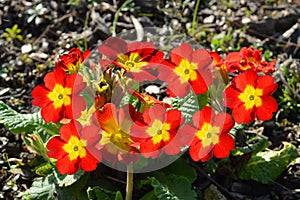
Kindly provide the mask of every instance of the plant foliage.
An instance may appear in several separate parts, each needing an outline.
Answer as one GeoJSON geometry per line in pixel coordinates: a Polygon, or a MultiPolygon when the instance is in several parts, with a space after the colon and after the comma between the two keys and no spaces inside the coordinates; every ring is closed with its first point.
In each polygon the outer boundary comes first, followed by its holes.
{"type": "Polygon", "coordinates": [[[241,179],[248,180],[250,179],[266,184],[278,178],[281,174],[292,161],[297,158],[298,155],[297,148],[293,145],[289,143],[285,143],[283,148],[279,151],[270,150],[263,152],[259,152],[251,157],[248,163],[241,168],[239,172],[239,176],[241,179]]]}
{"type": "Polygon", "coordinates": [[[52,123],[46,123],[41,116],[40,112],[38,112],[30,114],[22,114],[17,112],[7,105],[4,102],[0,101],[0,123],[4,125],[8,130],[15,134],[19,134],[25,132],[30,133],[34,132],[38,132],[41,136],[44,142],[48,141],[49,138],[53,135],[57,134],[59,128],[56,124],[52,123]]]}

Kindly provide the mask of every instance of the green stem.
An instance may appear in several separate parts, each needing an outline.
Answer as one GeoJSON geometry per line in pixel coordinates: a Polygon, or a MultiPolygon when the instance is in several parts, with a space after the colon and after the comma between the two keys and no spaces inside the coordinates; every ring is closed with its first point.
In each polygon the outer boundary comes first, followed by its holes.
{"type": "Polygon", "coordinates": [[[83,29],[84,33],[84,50],[87,50],[88,46],[87,48],[87,39],[86,32],[88,24],[89,16],[89,11],[88,13],[87,11],[85,20],[84,25],[84,31],[83,29]]]}
{"type": "Polygon", "coordinates": [[[133,172],[132,163],[131,163],[127,165],[127,177],[126,192],[126,200],[132,200],[133,183],[133,172]]]}
{"type": "Polygon", "coordinates": [[[197,0],[194,11],[193,15],[192,28],[192,34],[194,34],[196,28],[197,22],[197,14],[200,2],[200,0],[197,0]]]}
{"type": "Polygon", "coordinates": [[[116,36],[116,28],[119,16],[119,15],[122,9],[123,10],[127,5],[128,4],[130,3],[134,0],[126,0],[116,12],[114,18],[112,30],[112,36],[116,36]]]}

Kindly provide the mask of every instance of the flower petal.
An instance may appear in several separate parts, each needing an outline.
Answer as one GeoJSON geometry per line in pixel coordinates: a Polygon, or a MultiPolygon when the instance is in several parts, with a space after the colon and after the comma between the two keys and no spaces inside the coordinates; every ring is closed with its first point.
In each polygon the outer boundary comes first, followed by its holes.
{"type": "Polygon", "coordinates": [[[190,124],[187,124],[185,125],[180,129],[178,134],[174,137],[177,138],[181,141],[181,144],[187,145],[189,146],[192,142],[194,139],[195,135],[197,131],[197,129],[190,124]]]}
{"type": "Polygon", "coordinates": [[[178,78],[168,81],[168,89],[174,97],[180,97],[182,98],[189,94],[191,90],[192,90],[191,85],[189,82],[183,83],[180,82],[179,78],[178,78]]]}
{"type": "Polygon", "coordinates": [[[201,140],[200,140],[197,138],[195,138],[189,150],[189,153],[192,159],[196,162],[200,160],[204,162],[205,161],[209,160],[212,156],[212,146],[203,147],[202,144],[201,140]]]}
{"type": "Polygon", "coordinates": [[[116,115],[116,108],[114,104],[108,103],[104,105],[102,109],[98,110],[96,113],[98,122],[101,128],[102,129],[107,132],[117,132],[118,127],[116,115]]]}
{"type": "Polygon", "coordinates": [[[254,87],[255,89],[256,85],[256,82],[258,78],[258,77],[257,73],[252,70],[247,70],[246,72],[239,75],[232,80],[232,85],[233,85],[239,90],[242,92],[247,87],[245,86],[250,85],[254,87]]]}
{"type": "Polygon", "coordinates": [[[273,112],[276,112],[278,108],[277,102],[276,101],[273,97],[269,96],[263,96],[262,99],[262,105],[258,108],[257,109],[257,115],[258,119],[263,120],[270,120],[272,118],[273,114],[273,112]]]}
{"type": "Polygon", "coordinates": [[[32,92],[32,98],[33,96],[32,104],[40,107],[44,107],[48,105],[49,103],[53,103],[52,102],[47,96],[48,92],[49,94],[49,90],[48,90],[43,86],[45,85],[39,85],[33,89],[32,92]]]}
{"type": "Polygon", "coordinates": [[[62,126],[59,131],[61,139],[66,143],[68,143],[71,136],[74,136],[81,139],[79,135],[79,133],[81,130],[81,125],[78,123],[76,123],[76,127],[74,121],[71,121],[71,122],[62,126]]]}
{"type": "Polygon", "coordinates": [[[56,68],[54,71],[47,74],[44,79],[45,87],[52,91],[56,84],[59,84],[63,86],[65,85],[65,81],[67,76],[65,71],[64,70],[60,68],[56,68]]]}
{"type": "Polygon", "coordinates": [[[97,163],[100,161],[98,160],[92,156],[88,151],[85,157],[80,159],[81,163],[80,161],[81,168],[82,166],[83,171],[89,172],[95,170],[97,167],[97,163]]]}
{"type": "Polygon", "coordinates": [[[173,130],[178,129],[181,124],[183,121],[183,119],[181,117],[182,115],[180,111],[178,110],[170,110],[166,112],[166,116],[165,123],[169,123],[171,124],[171,128],[169,129],[173,130]]]}
{"type": "Polygon", "coordinates": [[[214,117],[213,127],[214,126],[222,127],[221,128],[221,132],[226,133],[227,133],[232,129],[234,125],[234,121],[233,121],[231,116],[227,113],[220,113],[218,114],[214,117]]]}
{"type": "Polygon", "coordinates": [[[108,57],[109,59],[114,60],[118,57],[119,54],[127,53],[128,52],[127,43],[122,39],[118,37],[109,37],[105,42],[105,43],[98,48],[99,52],[104,55],[108,57]]]}
{"type": "Polygon", "coordinates": [[[56,136],[52,138],[48,141],[46,146],[49,151],[47,153],[48,156],[52,158],[59,159],[67,155],[67,154],[62,148],[64,144],[64,143],[60,138],[59,136],[56,136]]]}
{"type": "Polygon", "coordinates": [[[226,133],[222,133],[219,137],[219,141],[214,147],[213,151],[214,155],[218,158],[224,158],[229,156],[230,154],[230,150],[234,149],[235,145],[234,139],[228,134],[226,133]]]}
{"type": "Polygon", "coordinates": [[[85,89],[86,85],[87,84],[83,82],[83,79],[81,75],[77,74],[71,74],[73,75],[69,75],[66,79],[65,87],[72,88],[72,95],[79,95],[79,93],[83,91],[85,89]]]}
{"type": "Polygon", "coordinates": [[[206,122],[210,124],[213,118],[214,114],[213,110],[208,106],[205,106],[202,110],[195,112],[192,118],[193,124],[197,129],[201,129],[202,126],[204,122],[206,122]]]}
{"type": "Polygon", "coordinates": [[[209,54],[206,50],[202,49],[198,49],[196,50],[192,53],[192,57],[191,62],[199,64],[198,65],[198,70],[202,70],[210,67],[212,62],[211,56],[209,54]]]}
{"type": "Polygon", "coordinates": [[[151,138],[148,139],[140,145],[140,150],[144,157],[147,158],[151,157],[152,158],[156,158],[161,154],[161,150],[159,150],[159,149],[161,145],[161,143],[153,144],[153,142],[151,138]]]}
{"type": "Polygon", "coordinates": [[[81,112],[85,110],[86,108],[86,102],[84,98],[82,96],[74,95],[72,99],[71,100],[72,103],[68,106],[65,106],[65,117],[69,119],[77,119],[81,116],[81,112]]]}
{"type": "MultiPolygon", "coordinates": [[[[148,113],[151,120],[151,121],[154,120],[158,120],[162,122],[164,122],[166,117],[166,108],[159,104],[157,104],[153,105],[151,108],[147,108],[149,109],[149,113],[148,113]]],[[[146,117],[146,115],[145,117],[143,113],[143,117],[147,118],[146,117]]]]}
{"type": "Polygon", "coordinates": [[[275,91],[277,88],[277,84],[274,83],[274,78],[272,76],[264,75],[266,76],[262,76],[258,78],[257,83],[257,87],[255,88],[259,88],[263,90],[263,95],[272,95],[275,91]]]}
{"type": "MultiPolygon", "coordinates": [[[[125,72],[125,75],[130,78],[134,79],[135,81],[140,82],[147,80],[149,81],[153,81],[157,79],[156,75],[155,77],[155,72],[153,71],[148,70],[146,71],[147,70],[143,70],[139,72],[133,72],[129,71],[125,72]]],[[[151,66],[148,63],[147,68],[150,67],[151,69],[151,67],[156,68],[154,67],[153,67],[153,63],[151,66]]],[[[155,65],[156,65],[158,64],[154,64],[155,65]]],[[[144,66],[143,68],[145,68],[144,66]]]]}
{"type": "Polygon", "coordinates": [[[193,52],[193,50],[192,46],[186,43],[182,43],[179,47],[174,48],[170,53],[170,57],[172,62],[176,65],[179,65],[180,61],[181,63],[182,58],[184,58],[190,61],[191,61],[193,52]]]}
{"type": "Polygon", "coordinates": [[[232,109],[240,105],[241,103],[242,105],[242,101],[237,97],[240,95],[240,92],[232,86],[228,87],[227,87],[224,92],[223,95],[224,100],[223,104],[227,107],[231,108],[232,109]]]}
{"type": "Polygon", "coordinates": [[[75,159],[71,161],[68,156],[64,156],[64,157],[58,160],[57,159],[56,166],[58,170],[61,174],[68,174],[70,175],[76,173],[80,168],[80,164],[78,159],[75,159]]]}
{"type": "Polygon", "coordinates": [[[255,108],[254,108],[247,110],[245,108],[244,104],[240,104],[240,105],[234,108],[232,112],[232,115],[234,119],[234,121],[240,124],[243,123],[248,124],[252,122],[255,118],[255,108]]]}
{"type": "Polygon", "coordinates": [[[45,122],[52,122],[56,123],[60,121],[63,117],[62,118],[63,113],[63,109],[61,108],[57,108],[56,110],[51,102],[50,104],[49,104],[41,109],[41,114],[45,122]]]}
{"type": "Polygon", "coordinates": [[[203,94],[207,92],[208,91],[208,87],[209,83],[205,83],[207,82],[203,79],[202,75],[200,75],[197,71],[197,79],[194,81],[190,81],[190,83],[194,93],[197,94],[203,94]]]}

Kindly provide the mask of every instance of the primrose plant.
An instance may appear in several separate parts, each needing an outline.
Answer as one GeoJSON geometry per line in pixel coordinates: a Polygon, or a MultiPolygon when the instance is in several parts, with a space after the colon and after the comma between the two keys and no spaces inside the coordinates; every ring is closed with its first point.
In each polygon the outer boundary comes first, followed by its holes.
{"type": "Polygon", "coordinates": [[[235,124],[249,124],[257,118],[261,120],[269,120],[277,109],[277,104],[272,95],[278,87],[273,78],[270,74],[275,71],[275,60],[268,62],[262,60],[262,54],[260,50],[244,47],[238,52],[229,53],[224,61],[216,52],[211,52],[204,49],[194,49],[189,43],[182,43],[171,49],[168,54],[155,47],[152,42],[129,42],[119,37],[109,37],[96,51],[100,56],[99,60],[94,57],[95,52],[87,50],[82,52],[77,48],[71,49],[68,53],[60,55],[53,71],[48,73],[44,78],[44,83],[35,87],[32,92],[32,104],[41,108],[41,116],[45,122],[57,124],[59,131],[47,141],[46,146],[49,159],[56,167],[59,173],[71,175],[81,170],[85,172],[92,172],[102,163],[112,168],[127,172],[127,184],[126,199],[132,199],[132,179],[133,173],[138,173],[154,171],[166,166],[186,152],[194,162],[205,162],[213,157],[220,158],[226,158],[235,147],[235,141],[230,132],[235,124]],[[150,84],[161,84],[160,97],[145,92],[145,86],[150,84]],[[193,102],[191,106],[188,102],[193,102]]]}

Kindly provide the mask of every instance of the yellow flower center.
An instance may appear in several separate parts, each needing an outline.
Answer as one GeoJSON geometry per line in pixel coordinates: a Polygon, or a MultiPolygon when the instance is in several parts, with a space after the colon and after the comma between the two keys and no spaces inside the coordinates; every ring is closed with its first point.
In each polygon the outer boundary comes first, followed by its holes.
{"type": "Polygon", "coordinates": [[[147,64],[147,62],[142,61],[142,59],[138,53],[130,53],[129,55],[121,54],[116,58],[117,62],[125,68],[125,70],[133,72],[140,72],[142,67],[146,66],[147,64]]]}
{"type": "Polygon", "coordinates": [[[243,93],[241,93],[238,97],[245,105],[245,109],[247,110],[251,109],[255,106],[258,107],[262,105],[262,101],[261,97],[263,93],[263,90],[261,89],[256,89],[252,86],[251,85],[247,85],[243,93]]]}
{"type": "Polygon", "coordinates": [[[62,107],[62,105],[67,106],[71,104],[71,100],[70,96],[72,92],[71,88],[65,88],[61,85],[60,84],[56,84],[53,90],[54,91],[49,92],[47,96],[53,103],[55,109],[62,107]]]}
{"type": "Polygon", "coordinates": [[[133,142],[133,140],[131,140],[130,135],[119,129],[118,131],[114,132],[110,132],[102,131],[102,137],[100,143],[101,145],[105,145],[110,143],[116,146],[121,149],[126,151],[130,151],[131,149],[131,148],[128,144],[134,143],[133,142]]]}
{"type": "Polygon", "coordinates": [[[170,131],[170,124],[168,123],[163,123],[159,120],[154,120],[154,121],[151,126],[152,127],[147,128],[146,131],[151,137],[152,135],[152,140],[154,144],[160,143],[163,140],[165,142],[169,140],[170,138],[169,129],[170,131]]]}
{"type": "Polygon", "coordinates": [[[86,156],[86,151],[85,147],[86,145],[86,141],[84,140],[80,140],[75,136],[71,136],[68,142],[68,143],[63,146],[63,150],[69,154],[69,158],[71,161],[77,159],[78,157],[82,158],[86,156]]]}
{"type": "Polygon", "coordinates": [[[202,127],[201,130],[197,131],[196,135],[202,142],[202,146],[205,147],[210,146],[212,144],[214,145],[219,142],[220,127],[216,126],[211,126],[211,124],[205,122],[202,127]]]}
{"type": "Polygon", "coordinates": [[[189,81],[189,80],[193,81],[197,79],[197,75],[196,71],[198,67],[196,63],[191,63],[187,60],[186,59],[182,59],[179,65],[174,70],[176,74],[180,77],[180,81],[181,83],[185,83],[189,81]]]}

